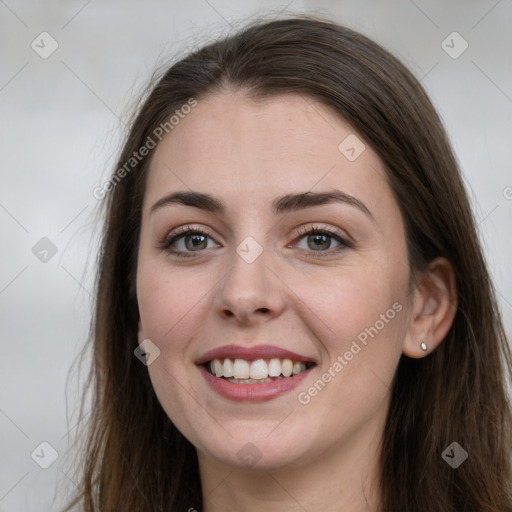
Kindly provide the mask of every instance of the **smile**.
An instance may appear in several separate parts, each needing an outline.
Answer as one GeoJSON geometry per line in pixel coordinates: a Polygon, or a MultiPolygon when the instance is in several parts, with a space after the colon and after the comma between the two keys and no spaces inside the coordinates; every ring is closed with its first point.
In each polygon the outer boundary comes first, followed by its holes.
{"type": "Polygon", "coordinates": [[[230,358],[224,358],[222,359],[214,359],[206,363],[205,366],[209,373],[216,377],[225,379],[229,382],[236,384],[257,384],[271,382],[292,377],[302,373],[315,364],[311,362],[294,361],[288,358],[280,359],[278,358],[249,360],[238,358],[234,359],[230,358]]]}

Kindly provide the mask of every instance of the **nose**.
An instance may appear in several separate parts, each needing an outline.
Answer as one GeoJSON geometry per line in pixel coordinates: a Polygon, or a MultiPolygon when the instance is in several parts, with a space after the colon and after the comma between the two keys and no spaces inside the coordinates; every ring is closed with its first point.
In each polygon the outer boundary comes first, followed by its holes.
{"type": "Polygon", "coordinates": [[[267,251],[263,251],[253,262],[248,262],[237,252],[233,251],[225,277],[219,283],[216,293],[215,307],[218,313],[225,319],[234,319],[240,323],[247,325],[264,322],[276,317],[284,310],[284,285],[275,272],[268,266],[269,262],[267,251]]]}

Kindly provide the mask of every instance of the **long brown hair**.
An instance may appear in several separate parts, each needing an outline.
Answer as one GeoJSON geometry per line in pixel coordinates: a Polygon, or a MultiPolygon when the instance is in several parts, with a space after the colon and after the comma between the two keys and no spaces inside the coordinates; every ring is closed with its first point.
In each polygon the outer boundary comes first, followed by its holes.
{"type": "Polygon", "coordinates": [[[388,179],[405,221],[410,270],[426,270],[428,262],[439,256],[447,258],[455,270],[458,306],[452,326],[441,345],[428,356],[415,360],[402,355],[393,383],[392,398],[385,429],[380,462],[383,512],[512,512],[512,413],[507,394],[512,358],[466,192],[443,126],[421,85],[395,57],[361,34],[317,17],[301,16],[268,22],[259,21],[230,36],[196,50],[166,70],[151,87],[136,113],[103,202],[105,217],[96,288],[96,304],[91,330],[93,357],[87,387],[92,389],[92,408],[82,449],[81,490],[66,510],[78,505],[83,512],[103,511],[150,512],[202,510],[202,496],[195,449],[168,419],[153,391],[146,367],[136,358],[138,313],[135,286],[142,201],[151,154],[125,165],[150,138],[155,139],[155,130],[186,104],[226,87],[245,90],[255,99],[296,91],[317,99],[336,110],[376,152],[386,167],[388,179]],[[454,470],[441,455],[455,441],[468,453],[468,459],[454,470]]]}

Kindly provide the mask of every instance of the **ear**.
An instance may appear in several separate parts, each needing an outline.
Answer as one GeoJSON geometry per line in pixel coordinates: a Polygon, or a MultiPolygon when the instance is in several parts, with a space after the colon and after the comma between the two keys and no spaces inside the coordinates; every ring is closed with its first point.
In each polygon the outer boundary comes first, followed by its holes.
{"type": "Polygon", "coordinates": [[[138,340],[139,346],[145,338],[145,336],[142,327],[141,321],[139,319],[138,326],[138,340]]]}
{"type": "Polygon", "coordinates": [[[446,258],[440,257],[429,262],[427,273],[421,273],[419,280],[415,285],[412,295],[409,323],[403,346],[403,354],[412,358],[420,358],[430,353],[443,341],[453,322],[457,308],[457,298],[455,274],[452,266],[446,258]],[[427,350],[422,350],[421,345],[422,341],[427,346],[427,350]]]}

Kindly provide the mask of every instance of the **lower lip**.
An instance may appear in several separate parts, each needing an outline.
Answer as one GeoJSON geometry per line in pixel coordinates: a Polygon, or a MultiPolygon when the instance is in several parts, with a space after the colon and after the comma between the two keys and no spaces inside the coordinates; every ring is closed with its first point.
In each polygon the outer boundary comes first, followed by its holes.
{"type": "Polygon", "coordinates": [[[308,375],[314,366],[295,376],[259,384],[240,384],[232,383],[225,379],[216,377],[209,372],[204,366],[198,366],[203,376],[213,391],[225,398],[236,401],[245,402],[250,402],[267,401],[282,395],[298,386],[308,375]]]}

